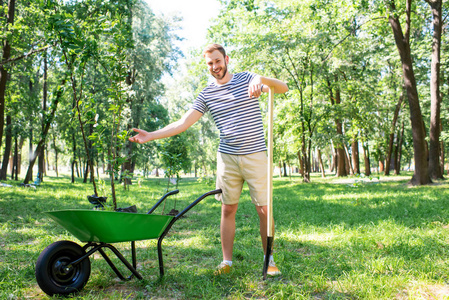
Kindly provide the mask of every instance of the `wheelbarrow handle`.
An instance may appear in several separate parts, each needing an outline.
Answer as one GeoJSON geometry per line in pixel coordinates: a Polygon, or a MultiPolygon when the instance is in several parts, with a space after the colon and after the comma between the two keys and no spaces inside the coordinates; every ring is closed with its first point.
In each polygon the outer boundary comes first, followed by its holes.
{"type": "Polygon", "coordinates": [[[222,193],[222,191],[221,189],[217,189],[217,190],[210,191],[204,194],[197,199],[188,206],[183,210],[176,215],[173,221],[173,222],[178,219],[180,218],[192,208],[205,198],[211,195],[222,193]]]}
{"type": "Polygon", "coordinates": [[[197,199],[188,206],[182,211],[175,216],[170,222],[164,230],[160,237],[159,236],[157,245],[158,249],[158,257],[159,261],[160,275],[163,276],[164,274],[163,258],[162,251],[162,242],[164,238],[167,234],[168,232],[171,228],[175,221],[182,217],[182,216],[197,204],[205,198],[211,195],[222,193],[222,189],[218,189],[216,190],[210,191],[204,194],[197,199]]]}
{"type": "Polygon", "coordinates": [[[171,191],[162,196],[158,202],[149,210],[147,214],[151,214],[167,197],[175,194],[179,193],[179,190],[177,189],[172,191],[171,191]]]}

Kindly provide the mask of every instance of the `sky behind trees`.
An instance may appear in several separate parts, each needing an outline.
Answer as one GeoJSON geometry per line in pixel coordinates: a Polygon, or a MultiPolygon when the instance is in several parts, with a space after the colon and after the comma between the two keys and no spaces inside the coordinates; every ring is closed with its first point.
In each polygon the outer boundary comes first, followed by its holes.
{"type": "Polygon", "coordinates": [[[210,19],[218,15],[220,5],[217,0],[193,0],[189,1],[181,0],[146,0],[147,3],[156,14],[163,14],[168,17],[174,15],[183,17],[183,21],[181,22],[182,30],[179,31],[179,35],[187,40],[177,44],[183,52],[185,54],[187,54],[189,49],[201,47],[205,43],[205,39],[210,19]]]}

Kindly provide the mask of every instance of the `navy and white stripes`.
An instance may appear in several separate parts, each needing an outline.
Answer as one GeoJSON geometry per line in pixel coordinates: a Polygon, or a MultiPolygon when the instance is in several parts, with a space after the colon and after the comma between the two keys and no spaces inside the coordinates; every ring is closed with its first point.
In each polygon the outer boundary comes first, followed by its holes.
{"type": "Polygon", "coordinates": [[[242,155],[254,153],[266,150],[261,112],[259,107],[258,98],[250,98],[248,95],[248,88],[249,84],[256,74],[248,72],[235,73],[232,78],[228,83],[221,85],[213,83],[206,87],[198,96],[193,104],[192,108],[202,113],[210,112],[220,132],[220,142],[218,152],[234,155],[242,155]]]}

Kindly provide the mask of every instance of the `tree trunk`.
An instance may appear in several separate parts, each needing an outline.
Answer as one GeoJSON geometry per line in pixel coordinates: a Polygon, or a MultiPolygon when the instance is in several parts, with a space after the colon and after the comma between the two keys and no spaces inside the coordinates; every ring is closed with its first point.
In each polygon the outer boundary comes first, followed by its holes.
{"type": "Polygon", "coordinates": [[[21,174],[21,170],[22,156],[22,150],[24,142],[25,139],[22,137],[20,137],[18,143],[18,150],[17,167],[17,171],[16,169],[17,175],[21,174]]]}
{"type": "Polygon", "coordinates": [[[12,145],[12,123],[11,116],[8,114],[6,117],[6,127],[5,144],[5,148],[2,163],[2,167],[0,171],[0,180],[7,180],[7,177],[8,165],[10,157],[12,145]]]}
{"type": "Polygon", "coordinates": [[[58,150],[56,142],[56,134],[53,134],[53,144],[55,155],[55,169],[56,177],[59,177],[58,166],[58,150]]]}
{"type": "MultiPolygon", "coordinates": [[[[0,146],[1,148],[4,128],[5,106],[5,101],[6,85],[8,77],[8,72],[2,63],[0,66],[0,146]]],[[[8,5],[7,22],[6,31],[11,31],[11,28],[14,23],[15,4],[15,0],[9,0],[8,5]]],[[[9,59],[11,55],[11,46],[8,39],[4,38],[3,45],[2,62],[3,62],[9,59]]]]}
{"type": "MultiPolygon", "coordinates": [[[[343,145],[343,139],[342,124],[338,117],[335,121],[336,125],[337,140],[334,146],[335,151],[334,156],[334,167],[336,171],[336,176],[339,177],[347,176],[345,160],[345,153],[343,145]]],[[[330,81],[329,82],[329,78],[327,81],[330,94],[330,100],[332,105],[338,105],[341,103],[340,92],[339,88],[336,91],[336,97],[334,98],[330,81]]]]}
{"type": "Polygon", "coordinates": [[[396,143],[394,149],[394,161],[393,159],[394,165],[394,170],[395,170],[394,174],[397,175],[398,169],[397,162],[398,164],[399,152],[400,134],[399,130],[398,133],[396,135],[396,143]]]}
{"type": "Polygon", "coordinates": [[[131,181],[132,175],[132,159],[131,161],[132,153],[132,145],[133,143],[129,141],[127,141],[124,147],[126,149],[124,149],[127,153],[127,158],[125,162],[123,164],[123,170],[126,175],[124,178],[126,186],[127,185],[132,185],[132,179],[131,181]]]}
{"type": "Polygon", "coordinates": [[[362,142],[363,153],[364,159],[365,175],[368,176],[372,175],[371,174],[371,169],[370,164],[369,151],[367,142],[366,144],[362,142]]]}
{"type": "Polygon", "coordinates": [[[307,152],[306,141],[305,123],[302,121],[302,144],[301,148],[302,158],[302,167],[301,167],[303,171],[302,176],[303,174],[303,182],[307,183],[310,182],[311,162],[310,156],[309,156],[307,152]]]}
{"type": "Polygon", "coordinates": [[[403,99],[403,95],[401,95],[396,106],[394,113],[392,125],[390,129],[389,140],[389,145],[387,153],[385,171],[384,175],[390,175],[390,164],[393,150],[394,138],[394,134],[396,130],[396,126],[399,114],[403,99]]]}
{"type": "Polygon", "coordinates": [[[76,141],[75,132],[73,132],[72,135],[72,150],[73,154],[71,166],[71,183],[74,183],[75,181],[75,165],[77,168],[77,160],[76,155],[77,151],[76,146],[76,141]]]}
{"type": "MultiPolygon", "coordinates": [[[[443,177],[444,175],[444,170],[445,154],[445,150],[444,143],[442,140],[440,143],[440,166],[443,177]]],[[[440,121],[440,132],[442,132],[442,125],[440,121]]]]}
{"type": "Polygon", "coordinates": [[[407,15],[406,22],[406,32],[404,36],[396,7],[393,0],[390,0],[390,11],[389,22],[392,28],[396,45],[400,56],[403,70],[404,79],[404,83],[407,94],[409,104],[412,129],[415,168],[413,177],[410,182],[414,185],[424,185],[432,182],[431,181],[428,171],[427,154],[426,150],[425,133],[423,125],[423,119],[420,107],[419,99],[411,54],[409,37],[410,33],[410,28],[411,0],[406,0],[406,11],[407,15]]]}
{"type": "MultiPolygon", "coordinates": [[[[124,150],[126,154],[126,159],[124,163],[123,164],[123,170],[126,174],[125,179],[125,185],[132,185],[132,180],[131,180],[134,169],[133,171],[134,160],[132,159],[133,155],[133,143],[128,140],[127,139],[124,146],[124,150]]],[[[128,85],[132,85],[134,82],[135,78],[133,74],[135,73],[133,72],[129,72],[128,74],[127,81],[126,81],[128,85]]],[[[128,122],[127,127],[128,132],[133,128],[131,127],[138,128],[139,123],[137,119],[134,124],[134,126],[132,126],[130,122],[128,122]]],[[[133,104],[132,100],[128,99],[128,102],[130,102],[130,109],[132,112],[133,108],[133,104]]],[[[139,117],[140,113],[140,112],[136,113],[139,117]]]]}
{"type": "Polygon", "coordinates": [[[310,176],[310,161],[306,151],[306,133],[305,129],[304,112],[304,104],[303,93],[303,89],[299,88],[300,98],[300,108],[301,106],[300,115],[302,116],[301,121],[301,142],[302,165],[301,167],[303,171],[303,182],[309,182],[310,176]]]}
{"type": "Polygon", "coordinates": [[[75,168],[77,168],[76,164],[77,164],[76,160],[72,160],[71,165],[71,183],[74,183],[75,181],[75,168]]]}
{"type": "Polygon", "coordinates": [[[427,0],[432,9],[433,21],[433,32],[432,51],[431,74],[430,86],[431,100],[431,111],[429,139],[429,175],[431,179],[442,179],[443,177],[442,171],[439,159],[440,157],[440,112],[441,102],[440,87],[440,66],[441,38],[443,21],[442,18],[442,0],[427,0]]]}
{"type": "Polygon", "coordinates": [[[332,153],[331,160],[332,162],[330,167],[330,171],[331,173],[335,171],[335,176],[336,174],[338,157],[337,156],[337,150],[334,146],[333,142],[331,140],[331,149],[332,153]]]}
{"type": "Polygon", "coordinates": [[[303,176],[304,175],[303,160],[301,154],[301,152],[299,151],[297,151],[297,155],[299,163],[300,168],[299,170],[299,174],[303,176]]]}
{"type": "Polygon", "coordinates": [[[43,182],[43,178],[45,173],[45,150],[46,146],[44,141],[44,144],[40,153],[36,153],[38,157],[38,172],[37,177],[38,177],[40,182],[43,182]]]}
{"type": "Polygon", "coordinates": [[[444,143],[442,140],[440,143],[440,166],[442,175],[444,176],[444,164],[445,158],[444,143]]]}
{"type": "MultiPolygon", "coordinates": [[[[28,184],[32,179],[32,170],[37,157],[37,154],[43,151],[48,133],[51,123],[53,120],[57,109],[58,103],[63,94],[63,89],[59,89],[56,94],[54,102],[52,106],[52,109],[45,125],[44,129],[42,133],[42,137],[37,146],[36,149],[35,153],[32,158],[29,165],[27,173],[25,177],[24,184],[28,184]]],[[[64,80],[62,84],[66,83],[65,82],[64,80]]]]}
{"type": "Polygon", "coordinates": [[[343,148],[337,148],[337,166],[336,171],[337,169],[336,176],[338,177],[342,177],[347,176],[346,165],[346,157],[345,152],[343,148]]]}
{"type": "MultiPolygon", "coordinates": [[[[303,182],[307,182],[306,183],[310,182],[310,177],[311,167],[310,158],[307,153],[307,150],[305,144],[305,133],[303,133],[302,137],[302,141],[303,143],[301,147],[302,157],[302,161],[303,167],[302,165],[303,173],[303,182]]],[[[303,129],[304,131],[304,126],[303,129]]]]}
{"type": "Polygon", "coordinates": [[[357,137],[355,139],[354,137],[352,144],[351,142],[352,159],[352,163],[354,174],[360,174],[359,152],[359,145],[357,137]]]}
{"type": "Polygon", "coordinates": [[[84,166],[83,179],[83,183],[87,183],[87,179],[89,172],[89,164],[87,164],[84,166]]]}
{"type": "Polygon", "coordinates": [[[317,152],[319,163],[319,165],[321,170],[322,178],[323,178],[327,177],[325,176],[325,172],[324,165],[322,159],[321,150],[319,149],[318,148],[317,152]]]}
{"type": "Polygon", "coordinates": [[[351,165],[351,160],[348,149],[345,143],[344,148],[345,158],[346,170],[349,170],[349,174],[354,174],[354,170],[352,164],[351,165]]]}
{"type": "MultiPolygon", "coordinates": [[[[47,100],[47,52],[44,52],[44,58],[43,63],[44,61],[43,68],[44,66],[43,81],[43,87],[42,108],[42,114],[41,127],[42,133],[44,130],[44,128],[46,124],[46,120],[47,100]]],[[[45,146],[46,146],[44,142],[44,146],[42,150],[38,155],[38,177],[41,183],[42,181],[43,183],[43,179],[45,171],[45,150],[44,152],[45,146]]]]}
{"type": "Polygon", "coordinates": [[[14,150],[13,163],[13,167],[11,177],[12,180],[18,180],[18,155],[19,157],[18,149],[18,145],[17,136],[15,136],[14,139],[14,150]]]}
{"type": "MultiPolygon", "coordinates": [[[[28,160],[30,166],[31,164],[31,162],[36,158],[34,157],[33,156],[33,135],[32,122],[30,119],[29,141],[29,149],[28,160]]],[[[30,172],[30,176],[32,179],[33,175],[33,170],[32,168],[26,172],[30,172]]]]}
{"type": "Polygon", "coordinates": [[[379,172],[384,172],[385,168],[385,164],[383,160],[379,160],[378,164],[379,172]]]}
{"type": "MultiPolygon", "coordinates": [[[[343,126],[341,121],[338,117],[335,121],[336,123],[336,131],[338,136],[337,149],[337,177],[343,177],[348,175],[348,173],[346,167],[346,157],[343,139],[343,126]]],[[[340,105],[341,103],[341,98],[340,89],[338,88],[337,87],[335,101],[335,105],[340,105]]]]}
{"type": "Polygon", "coordinates": [[[278,166],[279,168],[279,178],[282,178],[282,160],[279,160],[278,166]]]}
{"type": "MultiPolygon", "coordinates": [[[[94,159],[93,142],[90,138],[88,142],[89,150],[89,154],[91,162],[90,161],[91,165],[90,170],[89,169],[88,174],[90,171],[90,183],[94,183],[95,174],[94,171],[94,163],[95,165],[94,159]]],[[[93,124],[89,124],[89,135],[92,135],[93,133],[93,128],[94,130],[93,124]]]]}
{"type": "Polygon", "coordinates": [[[395,175],[399,175],[400,174],[401,164],[402,152],[402,148],[404,132],[404,123],[403,121],[400,136],[399,141],[398,139],[397,150],[398,153],[397,158],[395,165],[395,175]]]}
{"type": "MultiPolygon", "coordinates": [[[[89,147],[89,143],[86,134],[85,135],[84,123],[82,120],[82,115],[80,105],[82,99],[77,98],[76,81],[72,72],[71,77],[71,84],[73,92],[73,97],[77,114],[78,121],[81,134],[83,141],[85,153],[87,158],[87,162],[92,179],[93,187],[95,196],[98,196],[98,194],[95,180],[93,180],[94,172],[94,166],[89,147]]],[[[114,207],[116,209],[115,191],[112,192],[114,207]]],[[[115,188],[113,180],[111,183],[113,189],[115,188]]],[[[79,94],[78,97],[82,97],[79,94]]],[[[113,155],[115,156],[115,151],[113,155]]],[[[115,160],[115,157],[112,159],[115,160]]]]}

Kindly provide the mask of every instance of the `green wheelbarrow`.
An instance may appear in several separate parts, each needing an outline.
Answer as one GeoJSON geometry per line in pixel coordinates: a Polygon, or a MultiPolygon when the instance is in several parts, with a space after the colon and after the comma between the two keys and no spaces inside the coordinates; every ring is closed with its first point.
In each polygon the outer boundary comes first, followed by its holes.
{"type": "Polygon", "coordinates": [[[178,194],[178,190],[172,191],[166,194],[145,214],[82,209],[74,210],[64,210],[45,212],[55,221],[61,225],[82,242],[86,243],[83,247],[71,241],[58,241],[50,245],[42,251],[36,263],[35,274],[38,285],[47,295],[66,295],[78,292],[84,287],[90,277],[91,267],[89,257],[98,251],[115,273],[122,280],[129,280],[134,277],[143,279],[137,270],[137,265],[135,241],[151,239],[158,239],[157,246],[160,276],[164,276],[164,271],[162,251],[162,241],[174,223],[198,203],[208,196],[221,193],[220,188],[203,194],[175,216],[167,215],[153,215],[152,213],[168,196],[178,194]],[[132,274],[127,277],[123,276],[105,252],[105,248],[110,249],[132,274]],[[132,264],[112,244],[119,242],[131,242],[132,264]]]}

